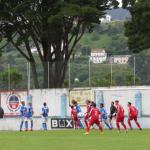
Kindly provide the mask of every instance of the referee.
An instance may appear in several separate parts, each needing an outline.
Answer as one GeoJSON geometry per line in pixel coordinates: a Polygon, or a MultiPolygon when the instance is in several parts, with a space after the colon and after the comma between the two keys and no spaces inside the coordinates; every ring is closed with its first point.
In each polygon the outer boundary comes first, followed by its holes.
{"type": "Polygon", "coordinates": [[[116,117],[117,111],[116,107],[115,106],[113,101],[111,102],[110,111],[109,120],[111,128],[113,128],[112,121],[112,119],[116,117]]]}

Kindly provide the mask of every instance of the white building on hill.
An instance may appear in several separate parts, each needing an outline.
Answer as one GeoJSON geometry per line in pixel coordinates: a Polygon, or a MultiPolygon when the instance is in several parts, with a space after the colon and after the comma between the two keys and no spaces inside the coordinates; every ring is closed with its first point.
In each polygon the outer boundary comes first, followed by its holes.
{"type": "Polygon", "coordinates": [[[98,49],[91,49],[91,52],[90,59],[93,63],[97,63],[96,64],[105,62],[107,59],[107,54],[105,50],[106,49],[100,49],[96,48],[98,49]]]}
{"type": "Polygon", "coordinates": [[[112,17],[110,15],[106,15],[102,18],[100,18],[100,21],[105,23],[106,22],[111,22],[112,21],[112,17]]]}

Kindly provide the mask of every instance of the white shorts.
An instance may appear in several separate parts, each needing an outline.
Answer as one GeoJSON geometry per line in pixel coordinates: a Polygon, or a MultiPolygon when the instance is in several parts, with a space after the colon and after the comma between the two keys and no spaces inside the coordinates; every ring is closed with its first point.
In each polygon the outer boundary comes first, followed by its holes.
{"type": "Polygon", "coordinates": [[[42,123],[47,123],[48,121],[48,117],[43,117],[42,115],[42,123]]]}
{"type": "Polygon", "coordinates": [[[31,117],[25,117],[25,121],[33,121],[33,118],[31,117]]]}
{"type": "Polygon", "coordinates": [[[20,122],[24,122],[25,121],[25,117],[20,117],[20,122]]]}
{"type": "Polygon", "coordinates": [[[48,117],[43,117],[42,115],[42,123],[47,123],[48,119],[48,117]]]}

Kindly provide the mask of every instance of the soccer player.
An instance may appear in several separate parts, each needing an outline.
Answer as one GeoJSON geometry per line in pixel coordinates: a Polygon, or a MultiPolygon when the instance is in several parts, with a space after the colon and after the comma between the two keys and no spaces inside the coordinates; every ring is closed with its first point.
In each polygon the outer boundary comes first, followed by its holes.
{"type": "Polygon", "coordinates": [[[118,129],[119,133],[120,131],[120,127],[119,123],[121,123],[127,133],[127,128],[124,122],[124,108],[120,105],[118,100],[116,100],[115,103],[117,111],[116,121],[116,125],[118,129]]]}
{"type": "Polygon", "coordinates": [[[3,118],[4,116],[4,110],[0,105],[0,118],[3,118]]]}
{"type": "Polygon", "coordinates": [[[112,129],[109,124],[108,121],[107,111],[106,110],[103,103],[100,104],[100,105],[101,119],[109,129],[112,129]]]}
{"type": "Polygon", "coordinates": [[[20,121],[21,119],[20,126],[20,131],[21,133],[22,129],[24,123],[26,110],[25,103],[23,100],[21,103],[22,106],[20,108],[20,121]]]}
{"type": "Polygon", "coordinates": [[[78,123],[79,127],[83,129],[84,127],[81,121],[83,117],[83,114],[80,106],[77,102],[76,100],[72,100],[73,107],[74,105],[76,109],[78,114],[78,123]]]}
{"type": "Polygon", "coordinates": [[[88,100],[86,102],[86,106],[87,110],[86,114],[84,118],[84,120],[86,128],[88,127],[88,123],[89,115],[90,112],[92,107],[91,102],[92,101],[88,100]]]}
{"type": "Polygon", "coordinates": [[[110,109],[109,122],[112,129],[113,129],[112,120],[114,118],[116,118],[117,111],[113,101],[111,103],[110,109]]]}
{"type": "Polygon", "coordinates": [[[142,129],[137,119],[138,117],[138,110],[133,106],[132,106],[131,102],[128,102],[129,115],[128,116],[128,123],[131,130],[133,129],[131,124],[131,120],[134,120],[137,126],[141,131],[142,129]]]}
{"type": "Polygon", "coordinates": [[[43,123],[42,124],[43,130],[47,130],[47,124],[48,118],[49,108],[47,106],[46,102],[43,103],[42,112],[42,117],[43,123]]]}
{"type": "Polygon", "coordinates": [[[75,129],[78,129],[78,117],[77,110],[73,107],[75,106],[71,106],[71,119],[72,117],[74,121],[75,129]]]}
{"type": "Polygon", "coordinates": [[[29,120],[31,124],[30,128],[30,131],[33,131],[33,118],[32,117],[34,112],[33,111],[32,103],[28,103],[28,105],[26,107],[26,113],[25,118],[26,116],[25,123],[25,130],[28,131],[28,122],[29,120]]]}
{"type": "Polygon", "coordinates": [[[84,134],[89,134],[91,126],[95,124],[98,126],[100,131],[103,132],[103,129],[101,124],[99,120],[101,114],[98,108],[96,108],[96,104],[94,103],[92,104],[93,108],[91,109],[90,116],[91,116],[88,127],[86,129],[86,133],[84,134]]]}

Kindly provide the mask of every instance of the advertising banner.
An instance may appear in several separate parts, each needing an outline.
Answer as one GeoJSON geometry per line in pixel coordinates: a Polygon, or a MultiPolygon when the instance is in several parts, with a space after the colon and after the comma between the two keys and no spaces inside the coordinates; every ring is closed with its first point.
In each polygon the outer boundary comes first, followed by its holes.
{"type": "Polygon", "coordinates": [[[21,101],[26,101],[27,93],[27,91],[2,91],[4,92],[0,92],[0,103],[2,107],[4,110],[5,116],[11,116],[9,117],[18,116],[19,114],[19,110],[21,105],[21,101]]]}
{"type": "Polygon", "coordinates": [[[91,89],[73,89],[75,90],[70,90],[70,104],[72,100],[76,100],[77,101],[79,105],[84,106],[85,105],[85,101],[87,100],[91,100],[94,101],[94,95],[91,89]]]}
{"type": "Polygon", "coordinates": [[[51,128],[54,129],[70,129],[74,128],[74,123],[72,119],[70,118],[52,118],[51,121],[51,128]]]}

